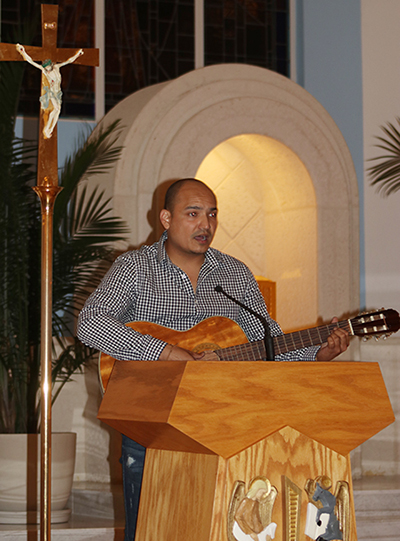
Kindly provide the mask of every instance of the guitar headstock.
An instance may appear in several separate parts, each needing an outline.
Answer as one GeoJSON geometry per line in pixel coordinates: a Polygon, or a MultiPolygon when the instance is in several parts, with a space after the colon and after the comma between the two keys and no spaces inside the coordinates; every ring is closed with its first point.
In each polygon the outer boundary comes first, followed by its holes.
{"type": "Polygon", "coordinates": [[[350,320],[351,327],[354,335],[363,337],[365,341],[373,336],[377,338],[381,337],[387,337],[400,329],[400,317],[398,312],[393,309],[382,310],[378,311],[361,314],[358,316],[350,320]]]}

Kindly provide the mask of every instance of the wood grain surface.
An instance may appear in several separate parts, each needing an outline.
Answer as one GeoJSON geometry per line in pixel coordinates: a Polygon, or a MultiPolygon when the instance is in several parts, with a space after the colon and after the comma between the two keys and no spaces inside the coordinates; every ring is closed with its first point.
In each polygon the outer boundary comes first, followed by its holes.
{"type": "Polygon", "coordinates": [[[315,363],[303,362],[135,362],[117,361],[99,411],[99,418],[147,447],[180,451],[207,452],[229,458],[285,426],[289,426],[345,456],[353,449],[395,420],[378,363],[346,362],[315,363]]]}
{"type": "Polygon", "coordinates": [[[149,449],[146,454],[146,460],[140,502],[140,508],[135,541],[168,541],[179,540],[208,541],[210,537],[210,527],[213,515],[219,456],[156,450],[149,449]]]}

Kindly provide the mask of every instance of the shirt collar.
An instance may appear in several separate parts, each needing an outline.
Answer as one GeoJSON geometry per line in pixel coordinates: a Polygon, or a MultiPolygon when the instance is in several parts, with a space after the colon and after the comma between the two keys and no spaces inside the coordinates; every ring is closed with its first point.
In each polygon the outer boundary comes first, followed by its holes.
{"type": "Polygon", "coordinates": [[[167,231],[165,230],[159,240],[157,244],[158,244],[157,249],[157,256],[159,263],[160,263],[165,260],[165,261],[169,261],[169,258],[166,252],[165,246],[165,242],[168,236],[167,231]]]}

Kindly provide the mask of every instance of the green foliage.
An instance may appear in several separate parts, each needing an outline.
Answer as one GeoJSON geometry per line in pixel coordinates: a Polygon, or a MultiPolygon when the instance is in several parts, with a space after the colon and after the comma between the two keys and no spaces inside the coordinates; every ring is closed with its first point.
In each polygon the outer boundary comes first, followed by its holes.
{"type": "Polygon", "coordinates": [[[30,347],[30,335],[32,331],[29,326],[29,303],[32,292],[31,276],[29,270],[32,247],[31,241],[36,237],[31,216],[35,216],[40,220],[34,192],[29,186],[33,176],[28,167],[23,165],[21,158],[28,155],[20,141],[14,141],[10,146],[1,136],[0,145],[3,151],[0,155],[0,184],[1,188],[0,207],[0,277],[2,285],[0,291],[0,394],[1,430],[9,432],[14,426],[18,429],[22,412],[27,410],[28,384],[31,374],[31,366],[24,361],[32,354],[30,347]]]}
{"type": "MultiPolygon", "coordinates": [[[[383,195],[387,196],[400,190],[400,132],[398,128],[390,122],[381,128],[385,135],[376,137],[381,142],[375,146],[381,149],[386,153],[370,161],[379,162],[369,168],[368,173],[371,180],[371,184],[376,186],[383,195]]],[[[397,118],[397,124],[400,124],[400,118],[397,118]]]]}
{"type": "MultiPolygon", "coordinates": [[[[14,137],[17,100],[24,62],[1,62],[0,70],[0,207],[0,432],[37,432],[40,421],[40,370],[41,214],[39,200],[32,188],[36,180],[34,163],[37,158],[37,147],[27,141],[19,140],[14,137]]],[[[94,353],[74,338],[74,327],[76,316],[88,294],[98,283],[112,258],[114,242],[125,238],[128,232],[125,222],[112,215],[111,203],[99,189],[89,189],[86,180],[93,174],[103,173],[118,159],[121,149],[115,145],[119,127],[115,124],[89,137],[66,163],[62,170],[59,183],[63,188],[56,200],[54,210],[53,315],[54,347],[52,369],[52,382],[60,382],[54,400],[65,383],[70,380],[73,373],[82,369],[94,353]]]]}

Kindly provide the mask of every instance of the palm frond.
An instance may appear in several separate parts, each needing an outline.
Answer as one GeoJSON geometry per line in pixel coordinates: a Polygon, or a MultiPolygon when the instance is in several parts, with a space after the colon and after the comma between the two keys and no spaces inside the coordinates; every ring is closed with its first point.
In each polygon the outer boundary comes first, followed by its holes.
{"type": "Polygon", "coordinates": [[[58,226],[58,220],[66,213],[66,208],[78,185],[83,181],[92,175],[99,174],[103,174],[108,171],[112,164],[116,162],[121,155],[122,147],[115,145],[118,137],[120,120],[117,120],[104,129],[97,132],[95,136],[88,136],[82,145],[77,150],[74,155],[67,158],[61,170],[60,179],[60,185],[63,189],[57,197],[57,204],[54,210],[54,223],[56,230],[58,226]]]}
{"type": "MultiPolygon", "coordinates": [[[[378,191],[387,196],[400,190],[400,132],[398,128],[390,122],[386,126],[380,127],[386,136],[377,136],[376,139],[380,142],[375,146],[386,152],[382,155],[371,159],[370,162],[379,162],[367,169],[371,184],[377,186],[378,191]]],[[[400,118],[396,118],[397,122],[400,126],[400,118]]]]}
{"type": "Polygon", "coordinates": [[[65,384],[72,380],[72,375],[77,372],[82,372],[83,368],[93,357],[95,350],[91,349],[84,345],[75,337],[67,339],[58,337],[56,340],[57,349],[61,349],[61,353],[54,355],[55,359],[52,369],[52,384],[59,383],[56,390],[53,394],[52,399],[52,404],[56,400],[65,384]]]}
{"type": "Polygon", "coordinates": [[[96,287],[112,259],[113,243],[125,239],[128,232],[127,224],[119,218],[112,215],[111,199],[105,197],[105,191],[98,188],[90,189],[85,184],[81,189],[74,176],[79,172],[81,182],[93,173],[106,172],[114,161],[120,155],[121,147],[115,146],[118,133],[118,121],[104,131],[100,131],[96,136],[91,135],[76,154],[79,165],[75,166],[74,160],[68,158],[61,183],[67,189],[60,194],[69,193],[69,198],[60,204],[55,222],[56,230],[54,245],[54,277],[53,300],[55,311],[54,324],[59,333],[64,325],[64,334],[71,335],[71,323],[91,290],[96,287]],[[68,316],[68,330],[66,334],[65,316],[68,316]],[[59,312],[62,316],[58,317],[59,312]]]}

